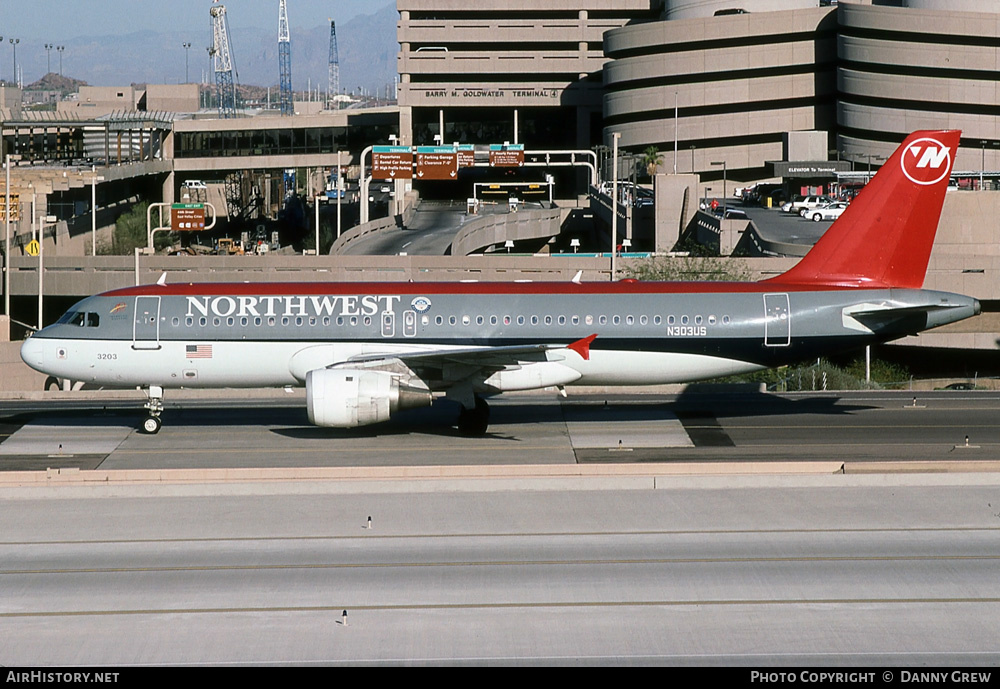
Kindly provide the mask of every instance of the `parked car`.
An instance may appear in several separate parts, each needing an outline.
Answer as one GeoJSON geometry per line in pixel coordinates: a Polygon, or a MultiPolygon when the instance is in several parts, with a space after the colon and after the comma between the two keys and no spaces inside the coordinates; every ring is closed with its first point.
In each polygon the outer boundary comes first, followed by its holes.
{"type": "Polygon", "coordinates": [[[806,211],[806,217],[816,222],[824,220],[834,220],[838,218],[848,206],[848,202],[837,201],[818,208],[806,211]]]}
{"type": "Polygon", "coordinates": [[[808,212],[814,209],[833,203],[836,200],[828,196],[808,196],[798,204],[793,204],[793,212],[797,212],[801,217],[807,217],[808,212]]]}
{"type": "Polygon", "coordinates": [[[788,201],[784,203],[781,207],[781,211],[786,213],[795,212],[795,208],[796,204],[801,204],[805,199],[805,197],[801,195],[795,195],[788,201]]]}

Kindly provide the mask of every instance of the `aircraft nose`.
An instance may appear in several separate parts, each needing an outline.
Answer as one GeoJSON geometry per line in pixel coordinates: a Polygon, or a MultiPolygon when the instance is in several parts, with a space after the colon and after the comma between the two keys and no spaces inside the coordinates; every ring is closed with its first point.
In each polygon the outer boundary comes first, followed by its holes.
{"type": "Polygon", "coordinates": [[[31,367],[40,371],[44,364],[43,350],[44,350],[43,344],[37,337],[29,337],[22,345],[20,352],[21,357],[24,362],[31,367]]]}

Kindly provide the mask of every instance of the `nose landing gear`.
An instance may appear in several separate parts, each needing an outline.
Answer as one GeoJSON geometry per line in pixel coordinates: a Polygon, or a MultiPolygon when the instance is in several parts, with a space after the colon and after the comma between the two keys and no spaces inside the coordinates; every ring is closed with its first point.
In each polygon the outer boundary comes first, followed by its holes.
{"type": "Polygon", "coordinates": [[[162,423],[160,417],[163,410],[163,390],[161,386],[157,386],[149,385],[148,399],[144,407],[148,411],[148,415],[142,424],[142,431],[147,434],[156,434],[160,430],[162,423]]]}

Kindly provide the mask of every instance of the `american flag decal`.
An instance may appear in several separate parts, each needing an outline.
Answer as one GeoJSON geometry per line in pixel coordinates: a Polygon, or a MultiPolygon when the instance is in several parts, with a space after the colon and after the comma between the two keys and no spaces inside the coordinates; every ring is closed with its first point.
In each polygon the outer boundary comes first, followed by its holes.
{"type": "Polygon", "coordinates": [[[212,358],[212,345],[203,345],[186,345],[186,355],[188,359],[203,358],[212,358]]]}

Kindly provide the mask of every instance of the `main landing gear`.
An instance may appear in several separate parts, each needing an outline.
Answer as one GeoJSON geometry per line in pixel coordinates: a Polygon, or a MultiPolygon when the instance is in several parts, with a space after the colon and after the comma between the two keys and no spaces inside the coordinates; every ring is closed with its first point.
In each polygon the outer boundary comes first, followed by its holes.
{"type": "Polygon", "coordinates": [[[148,411],[148,415],[144,420],[142,424],[142,431],[147,434],[156,434],[160,430],[162,423],[160,417],[163,410],[163,390],[161,386],[149,386],[148,399],[144,407],[148,411]]]}
{"type": "Polygon", "coordinates": [[[475,404],[474,408],[470,409],[463,406],[459,414],[457,424],[459,432],[463,435],[468,436],[481,436],[486,434],[488,426],[490,411],[488,403],[483,399],[479,397],[475,397],[475,404]]]}

